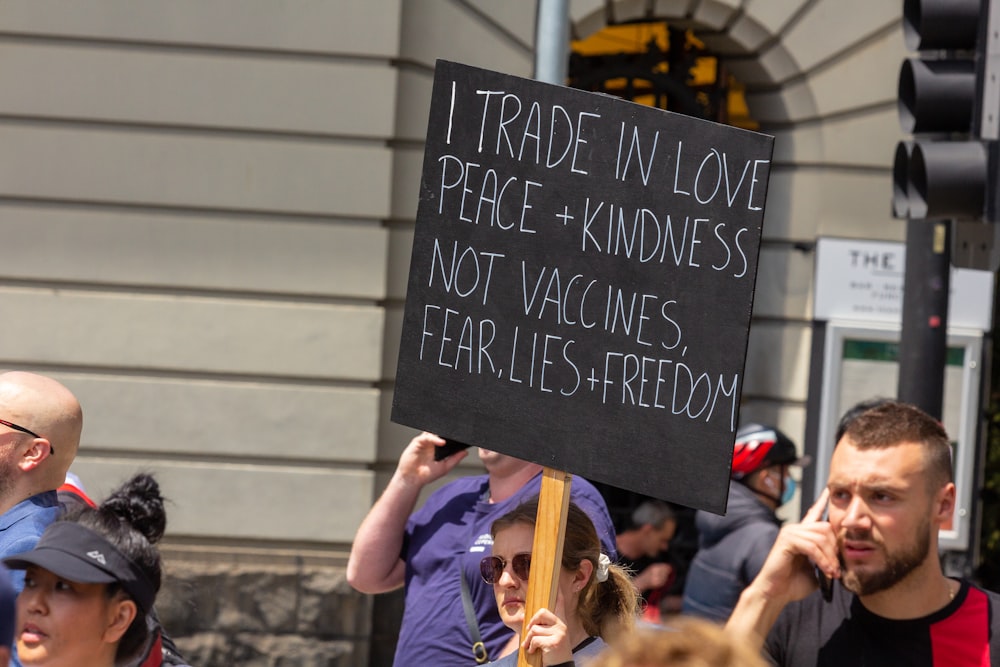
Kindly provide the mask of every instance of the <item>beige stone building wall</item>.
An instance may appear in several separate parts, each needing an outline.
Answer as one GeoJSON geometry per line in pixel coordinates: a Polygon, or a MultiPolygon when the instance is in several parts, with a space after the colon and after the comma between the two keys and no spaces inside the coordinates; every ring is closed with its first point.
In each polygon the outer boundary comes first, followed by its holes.
{"type": "MultiPolygon", "coordinates": [[[[234,664],[219,646],[239,645],[240,665],[277,664],[267,657],[301,650],[300,664],[368,665],[372,616],[391,635],[391,613],[372,612],[371,599],[350,594],[342,580],[343,559],[358,524],[382,486],[410,432],[387,421],[434,62],[441,57],[522,76],[531,76],[535,3],[528,0],[5,0],[0,6],[0,291],[0,367],[36,369],[60,378],[79,395],[87,413],[83,447],[75,469],[97,497],[137,468],[155,471],[170,499],[167,553],[176,576],[168,611],[205,664],[234,664]],[[271,582],[243,598],[231,583],[271,582]]],[[[751,113],[776,140],[744,390],[744,416],[774,422],[799,440],[804,432],[810,347],[813,246],[817,235],[901,239],[904,227],[889,217],[891,154],[900,133],[895,116],[895,81],[902,56],[901,0],[570,0],[573,35],[583,38],[613,21],[656,18],[693,29],[746,86],[751,113]]]]}

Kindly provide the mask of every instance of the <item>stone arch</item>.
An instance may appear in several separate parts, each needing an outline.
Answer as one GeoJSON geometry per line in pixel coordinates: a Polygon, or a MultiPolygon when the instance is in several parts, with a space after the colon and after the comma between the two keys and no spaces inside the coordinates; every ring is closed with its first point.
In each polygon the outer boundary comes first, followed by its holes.
{"type": "Polygon", "coordinates": [[[775,136],[775,143],[743,396],[745,415],[779,424],[787,433],[804,433],[811,340],[813,245],[818,235],[901,240],[905,227],[890,218],[891,166],[895,143],[902,137],[895,111],[896,79],[905,51],[901,36],[901,7],[898,0],[575,0],[570,7],[573,36],[581,39],[613,22],[660,20],[692,30],[746,87],[747,105],[762,131],[775,136]]]}
{"type": "MultiPolygon", "coordinates": [[[[803,0],[786,4],[781,16],[771,9],[767,20],[759,15],[761,3],[747,3],[749,7],[739,7],[721,0],[705,0],[693,2],[686,0],[666,0],[654,3],[641,0],[609,0],[603,4],[593,3],[586,7],[571,6],[571,30],[575,38],[583,38],[604,28],[612,22],[656,19],[691,29],[748,89],[748,102],[752,115],[758,117],[756,106],[766,106],[761,97],[753,94],[758,91],[772,91],[786,82],[801,78],[803,72],[781,38],[781,30],[787,26],[808,2],[803,0]]],[[[805,95],[797,95],[800,106],[799,113],[815,114],[816,107],[806,88],[805,95]]],[[[762,109],[764,117],[775,117],[773,103],[762,109]]],[[[783,108],[785,117],[789,115],[789,109],[783,108]]],[[[778,107],[786,106],[779,98],[778,107]]]]}
{"type": "Polygon", "coordinates": [[[894,114],[895,78],[903,52],[899,28],[901,10],[896,0],[794,0],[780,3],[751,0],[610,0],[570,4],[573,36],[582,38],[606,26],[610,22],[658,19],[691,29],[747,88],[747,102],[753,117],[761,122],[763,130],[777,135],[776,162],[831,163],[869,168],[889,168],[895,136],[887,136],[887,129],[898,135],[894,114]],[[859,141],[852,156],[842,143],[846,133],[878,138],[873,144],[859,141]]]}

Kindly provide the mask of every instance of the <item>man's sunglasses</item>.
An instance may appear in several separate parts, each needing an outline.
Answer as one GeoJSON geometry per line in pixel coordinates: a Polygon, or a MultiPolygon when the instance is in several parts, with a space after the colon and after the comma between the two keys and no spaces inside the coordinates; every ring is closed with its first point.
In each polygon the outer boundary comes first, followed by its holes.
{"type": "MultiPolygon", "coordinates": [[[[36,438],[42,438],[42,436],[27,428],[5,420],[0,419],[0,424],[12,429],[28,434],[36,438]]],[[[54,454],[54,447],[52,447],[50,442],[50,453],[54,454]]]]}
{"type": "MultiPolygon", "coordinates": [[[[480,562],[480,572],[483,579],[487,584],[495,584],[501,577],[508,562],[499,556],[489,556],[484,558],[480,562]]],[[[510,563],[514,575],[523,581],[527,581],[529,577],[529,573],[531,558],[531,553],[519,553],[513,556],[510,563]]]]}
{"type": "Polygon", "coordinates": [[[37,438],[43,437],[27,428],[5,420],[0,419],[0,424],[1,424],[10,428],[33,436],[37,438]]]}

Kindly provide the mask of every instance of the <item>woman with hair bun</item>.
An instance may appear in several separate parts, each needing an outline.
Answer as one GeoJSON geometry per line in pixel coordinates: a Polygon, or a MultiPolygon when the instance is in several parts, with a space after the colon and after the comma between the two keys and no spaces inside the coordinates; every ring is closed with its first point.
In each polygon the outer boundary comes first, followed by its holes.
{"type": "Polygon", "coordinates": [[[25,570],[25,588],[18,598],[15,637],[17,653],[22,665],[37,667],[111,667],[139,656],[149,638],[148,617],[161,583],[161,560],[155,545],[163,535],[166,524],[163,498],[155,480],[148,474],[138,474],[115,491],[98,508],[82,507],[49,526],[33,550],[3,559],[9,568],[25,570]]]}
{"type": "MultiPolygon", "coordinates": [[[[633,629],[637,613],[638,594],[628,573],[601,552],[601,544],[590,517],[573,503],[569,504],[555,610],[538,609],[521,637],[538,504],[537,496],[492,523],[493,553],[481,561],[481,573],[486,582],[493,585],[499,612],[504,624],[518,634],[520,646],[529,653],[543,651],[542,664],[548,667],[583,665],[606,646],[605,642],[633,629]]],[[[516,666],[518,654],[512,653],[490,664],[500,667],[516,666]]]]}

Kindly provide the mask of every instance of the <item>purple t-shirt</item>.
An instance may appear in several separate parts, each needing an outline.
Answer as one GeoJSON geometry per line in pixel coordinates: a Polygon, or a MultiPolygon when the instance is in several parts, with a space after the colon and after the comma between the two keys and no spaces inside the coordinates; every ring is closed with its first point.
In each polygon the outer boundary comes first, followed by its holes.
{"type": "MultiPolygon", "coordinates": [[[[458,568],[460,562],[477,614],[481,636],[491,659],[495,658],[512,633],[501,623],[492,587],[483,581],[479,573],[479,560],[491,553],[492,541],[489,528],[493,522],[539,492],[541,479],[541,473],[527,483],[512,497],[495,504],[488,503],[488,475],[465,477],[450,483],[433,493],[423,506],[409,518],[401,556],[406,562],[404,613],[393,666],[400,667],[475,664],[471,638],[463,608],[458,568]]],[[[574,477],[571,486],[571,501],[584,510],[594,523],[605,552],[616,561],[614,530],[603,498],[591,484],[582,478],[574,477]]]]}

